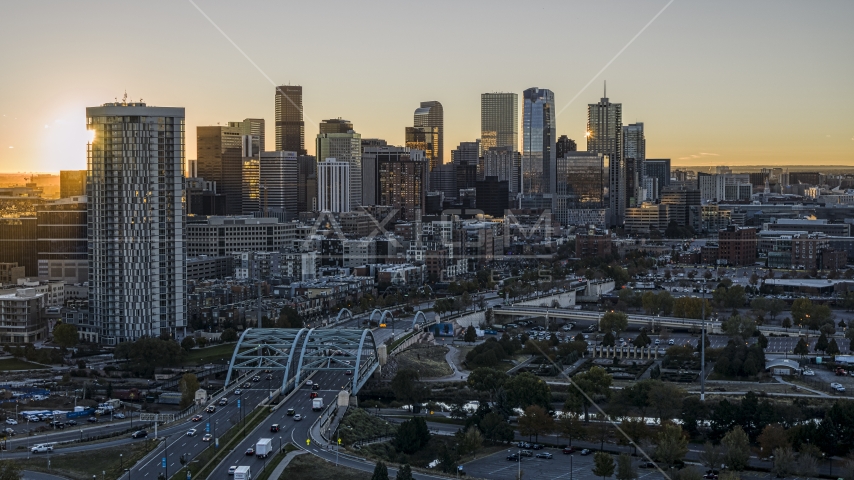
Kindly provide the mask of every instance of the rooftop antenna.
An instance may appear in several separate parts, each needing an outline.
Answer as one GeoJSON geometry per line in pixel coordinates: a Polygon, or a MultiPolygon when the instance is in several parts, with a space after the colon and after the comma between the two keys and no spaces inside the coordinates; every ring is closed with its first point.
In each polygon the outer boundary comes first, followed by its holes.
{"type": "Polygon", "coordinates": [[[604,80],[604,98],[607,98],[607,82],[608,81],[604,80]]]}
{"type": "Polygon", "coordinates": [[[126,90],[125,90],[123,98],[123,102],[122,103],[126,105],[127,103],[127,94],[126,90]]]}

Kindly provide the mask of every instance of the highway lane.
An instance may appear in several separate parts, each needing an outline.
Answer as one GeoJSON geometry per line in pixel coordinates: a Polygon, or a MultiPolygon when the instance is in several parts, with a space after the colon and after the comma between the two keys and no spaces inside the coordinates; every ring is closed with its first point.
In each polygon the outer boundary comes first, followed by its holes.
{"type": "MultiPolygon", "coordinates": [[[[245,455],[246,450],[250,447],[254,448],[259,438],[272,438],[275,450],[289,442],[305,447],[309,434],[308,430],[322,412],[312,412],[310,394],[313,388],[303,383],[280,407],[255,429],[247,434],[245,439],[241,441],[217,467],[209,478],[228,478],[228,470],[230,466],[250,466],[253,476],[257,476],[266,462],[272,461],[272,455],[265,459],[245,455]],[[302,420],[296,421],[287,415],[288,408],[295,408],[295,413],[302,415],[302,420]],[[276,433],[270,432],[270,426],[279,423],[281,430],[276,433]]],[[[347,376],[339,371],[321,371],[312,376],[312,381],[318,383],[322,389],[316,391],[319,397],[324,399],[324,408],[332,402],[337,402],[337,395],[343,389],[349,389],[349,384],[352,380],[352,376],[347,376]]],[[[318,448],[315,441],[308,448],[318,448]]]]}

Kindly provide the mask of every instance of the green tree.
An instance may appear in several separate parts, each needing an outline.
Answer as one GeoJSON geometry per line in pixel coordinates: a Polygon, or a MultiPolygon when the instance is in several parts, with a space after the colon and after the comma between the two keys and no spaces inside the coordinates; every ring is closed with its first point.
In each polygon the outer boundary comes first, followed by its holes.
{"type": "Polygon", "coordinates": [[[376,464],[371,480],[389,480],[388,471],[386,464],[382,461],[380,461],[376,464]]]}
{"type": "Polygon", "coordinates": [[[813,310],[813,305],[810,299],[803,297],[794,300],[791,309],[791,315],[795,324],[800,325],[804,325],[808,324],[808,319],[813,310]]]}
{"type": "Polygon", "coordinates": [[[809,348],[807,343],[804,338],[800,338],[792,352],[802,357],[803,357],[809,354],[809,348]]]}
{"type": "Polygon", "coordinates": [[[616,339],[614,335],[610,332],[612,331],[607,331],[604,335],[601,342],[601,346],[606,347],[614,347],[616,343],[616,339]]]}
{"type": "Polygon", "coordinates": [[[410,369],[400,369],[394,376],[391,383],[391,388],[398,400],[415,404],[421,401],[423,397],[423,388],[419,383],[420,377],[417,371],[410,369]]]}
{"type": "Polygon", "coordinates": [[[616,474],[616,480],[633,480],[638,478],[638,474],[632,463],[632,457],[625,453],[618,455],[616,474]]]}
{"type": "Polygon", "coordinates": [[[515,433],[514,429],[502,415],[494,412],[490,412],[483,417],[478,426],[482,431],[486,439],[492,442],[508,442],[513,440],[515,433]]]}
{"type": "Polygon", "coordinates": [[[396,480],[413,480],[412,470],[408,463],[403,465],[399,468],[396,476],[396,480]]]}
{"type": "Polygon", "coordinates": [[[651,381],[647,396],[647,401],[649,405],[655,413],[661,424],[673,419],[681,411],[683,399],[687,393],[684,390],[669,382],[655,381],[651,381]]]}
{"type": "Polygon", "coordinates": [[[651,344],[651,340],[647,334],[646,330],[642,330],[638,336],[631,342],[636,347],[641,348],[649,346],[651,344]]]}
{"type": "Polygon", "coordinates": [[[226,328],[221,334],[220,339],[224,342],[232,342],[237,341],[238,336],[234,329],[226,328]]]}
{"type": "Polygon", "coordinates": [[[682,318],[701,319],[703,312],[703,307],[705,304],[705,312],[707,316],[711,311],[711,305],[708,300],[694,297],[681,297],[674,300],[673,305],[673,316],[682,318]]]}
{"type": "Polygon", "coordinates": [[[825,352],[829,355],[837,355],[841,352],[838,345],[836,339],[832,338],[828,340],[828,346],[825,352]]]}
{"type": "Polygon", "coordinates": [[[787,317],[783,319],[781,325],[784,329],[787,329],[792,328],[792,322],[790,318],[787,317]]]}
{"type": "Polygon", "coordinates": [[[181,347],[188,353],[195,347],[196,343],[193,337],[188,336],[183,339],[181,343],[181,347]]]}
{"type": "Polygon", "coordinates": [[[607,312],[602,317],[600,321],[600,329],[604,332],[610,332],[614,331],[617,335],[627,329],[628,325],[628,315],[623,312],[607,312]]]}
{"type": "Polygon", "coordinates": [[[396,449],[407,454],[412,454],[418,451],[428,443],[430,438],[429,430],[423,417],[414,417],[401,423],[396,434],[393,443],[396,449]]]}
{"type": "Polygon", "coordinates": [[[594,460],[594,465],[592,471],[595,476],[600,476],[604,479],[613,475],[615,470],[615,466],[613,458],[610,454],[603,452],[595,452],[593,460],[594,460]]]}
{"type": "Polygon", "coordinates": [[[474,456],[483,444],[484,437],[480,430],[476,426],[472,425],[463,432],[458,430],[458,451],[461,456],[464,456],[470,454],[474,456]]]}
{"type": "Polygon", "coordinates": [[[789,446],[775,448],[772,452],[773,456],[772,474],[773,472],[777,478],[783,478],[789,475],[795,471],[796,461],[794,453],[789,446]]]}
{"type": "Polygon", "coordinates": [[[68,348],[77,344],[79,339],[77,327],[72,324],[63,323],[54,327],[53,333],[54,341],[63,348],[68,348]]]}
{"type": "Polygon", "coordinates": [[[722,323],[721,327],[724,333],[729,336],[734,338],[737,337],[744,339],[751,337],[756,328],[756,324],[755,321],[746,316],[732,315],[727,320],[722,323]]]}
{"type": "Polygon", "coordinates": [[[471,325],[469,325],[466,330],[464,336],[464,341],[468,343],[473,343],[476,341],[477,337],[475,328],[471,325]]]}
{"type": "Polygon", "coordinates": [[[200,389],[200,383],[195,374],[189,373],[184,374],[179,382],[179,388],[182,394],[181,403],[181,408],[185,408],[194,403],[196,391],[200,389]]]}
{"type": "Polygon", "coordinates": [[[184,352],[175,341],[156,338],[144,337],[132,342],[124,342],[117,345],[114,351],[115,358],[128,360],[128,369],[140,376],[149,377],[153,375],[156,368],[177,365],[181,360],[184,352]]]}
{"type": "Polygon", "coordinates": [[[710,469],[718,469],[724,461],[724,452],[722,446],[713,444],[713,443],[707,441],[704,445],[703,451],[699,452],[699,459],[702,465],[710,469]]]}
{"type": "Polygon", "coordinates": [[[816,352],[817,351],[821,351],[823,352],[827,350],[828,346],[828,339],[827,337],[823,332],[819,337],[814,348],[816,352]]]}
{"type": "Polygon", "coordinates": [[[304,327],[304,318],[292,307],[285,306],[280,311],[279,318],[275,325],[279,328],[294,328],[296,329],[304,327]]]}
{"type": "Polygon", "coordinates": [[[10,460],[4,460],[0,462],[0,480],[20,480],[23,478],[23,474],[21,470],[15,462],[10,460]]]}
{"type": "Polygon", "coordinates": [[[499,388],[503,387],[509,377],[505,372],[490,368],[481,367],[473,369],[466,380],[469,387],[477,391],[489,393],[491,400],[499,388]]]}
{"type": "Polygon", "coordinates": [[[730,470],[741,471],[745,469],[748,463],[750,452],[750,444],[748,436],[739,424],[732,429],[722,438],[721,443],[724,448],[724,462],[730,470]]]}
{"type": "Polygon", "coordinates": [[[559,419],[556,424],[556,429],[564,436],[568,437],[568,445],[572,446],[572,439],[574,438],[578,439],[583,438],[586,434],[586,428],[575,414],[565,412],[559,419]]]}
{"type": "Polygon", "coordinates": [[[566,404],[566,408],[571,411],[579,407],[583,408],[585,416],[585,421],[589,421],[589,407],[592,405],[589,399],[596,399],[597,397],[606,399],[610,398],[611,392],[610,387],[612,383],[613,379],[602,367],[596,366],[592,366],[589,371],[577,374],[571,378],[573,384],[569,387],[566,404]]]}
{"type": "Polygon", "coordinates": [[[528,372],[524,372],[511,378],[505,383],[504,388],[507,392],[508,401],[511,406],[521,408],[530,405],[538,405],[547,410],[550,408],[551,400],[551,394],[549,386],[545,381],[533,374],[528,372]]]}
{"type": "Polygon", "coordinates": [[[527,437],[535,436],[535,442],[540,434],[546,435],[555,430],[554,420],[542,406],[538,405],[529,405],[525,410],[523,415],[519,417],[518,421],[520,434],[527,437]]]}
{"type": "Polygon", "coordinates": [[[656,460],[670,466],[674,465],[683,459],[687,453],[688,449],[688,440],[681,427],[672,423],[665,423],[662,427],[657,436],[655,441],[656,445],[653,456],[656,460]]]}

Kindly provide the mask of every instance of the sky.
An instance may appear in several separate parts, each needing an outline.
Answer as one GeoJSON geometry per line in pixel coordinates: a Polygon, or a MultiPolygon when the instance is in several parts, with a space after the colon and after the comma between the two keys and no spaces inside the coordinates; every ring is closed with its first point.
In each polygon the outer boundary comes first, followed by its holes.
{"type": "Polygon", "coordinates": [[[61,169],[85,169],[85,108],[127,97],[156,106],[186,107],[186,157],[196,158],[195,127],[258,117],[267,119],[267,149],[274,149],[274,91],[277,84],[303,85],[306,147],[312,154],[320,120],[340,117],[350,120],[363,138],[381,138],[399,146],[421,100],[440,100],[445,110],[445,162],[450,161],[450,149],[480,136],[480,93],[522,91],[533,86],[553,90],[557,107],[557,133],[577,140],[583,150],[587,104],[599,101],[606,79],[610,101],[623,104],[623,123],[645,122],[648,158],[672,158],[674,165],[854,165],[854,28],[854,2],[847,0],[794,1],[780,0],[635,0],[573,1],[434,0],[430,2],[372,1],[224,1],[220,0],[76,1],[5,2],[0,30],[0,172],[55,172],[61,169]]]}

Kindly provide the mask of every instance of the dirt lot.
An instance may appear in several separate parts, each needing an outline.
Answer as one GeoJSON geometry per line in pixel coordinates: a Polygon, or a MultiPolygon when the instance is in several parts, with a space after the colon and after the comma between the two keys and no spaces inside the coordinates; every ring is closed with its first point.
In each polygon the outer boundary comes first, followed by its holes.
{"type": "Polygon", "coordinates": [[[286,478],[290,480],[368,480],[372,477],[371,473],[363,472],[345,467],[335,465],[309,454],[296,456],[286,468],[281,478],[286,478]]]}
{"type": "Polygon", "coordinates": [[[422,378],[431,378],[447,376],[452,374],[453,370],[444,358],[449,350],[447,347],[439,346],[415,346],[406,350],[395,356],[396,361],[398,365],[398,370],[405,369],[412,369],[418,371],[422,378]]]}

